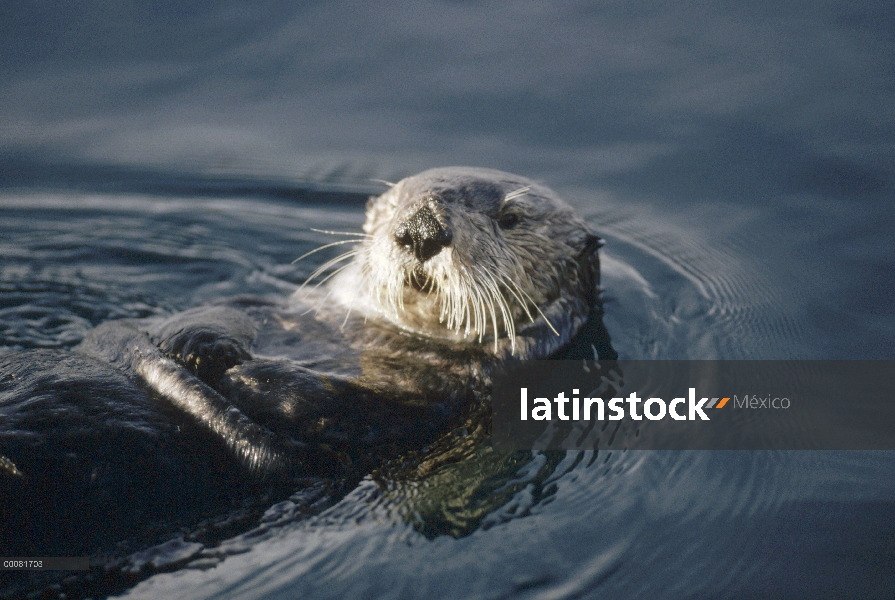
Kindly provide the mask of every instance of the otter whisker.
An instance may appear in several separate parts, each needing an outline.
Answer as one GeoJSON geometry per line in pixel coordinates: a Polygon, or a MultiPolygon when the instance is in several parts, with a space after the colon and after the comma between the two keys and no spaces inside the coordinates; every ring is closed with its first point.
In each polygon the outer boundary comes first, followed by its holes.
{"type": "MultiPolygon", "coordinates": [[[[474,294],[468,290],[467,282],[465,277],[461,277],[457,290],[455,301],[459,307],[462,306],[463,315],[465,316],[465,325],[464,336],[467,336],[477,331],[478,323],[478,306],[475,301],[474,294]]],[[[462,275],[467,276],[466,271],[462,275]]]]}
{"type": "Polygon", "coordinates": [[[534,317],[528,309],[527,303],[514,289],[517,285],[506,277],[502,275],[500,281],[511,295],[516,299],[519,305],[531,321],[534,322],[534,317]]]}
{"type": "Polygon", "coordinates": [[[455,319],[454,309],[452,301],[452,294],[446,292],[443,290],[449,290],[452,288],[450,280],[447,286],[442,283],[437,292],[436,299],[439,303],[440,308],[439,315],[439,322],[444,322],[448,329],[453,329],[454,317],[455,319]]]}
{"type": "Polygon", "coordinates": [[[381,183],[382,183],[386,185],[390,188],[391,188],[395,187],[396,183],[395,183],[380,179],[371,179],[369,180],[374,182],[381,183]]]}
{"type": "MultiPolygon", "coordinates": [[[[480,297],[487,305],[489,314],[490,314],[493,327],[495,353],[497,350],[497,343],[499,335],[497,327],[497,322],[492,294],[488,294],[482,293],[480,297]]],[[[481,287],[485,287],[485,291],[489,291],[485,285],[481,287]]],[[[485,325],[485,330],[487,329],[487,325],[485,325]]],[[[480,336],[480,342],[481,340],[481,334],[480,336]]],[[[484,304],[483,309],[484,311],[484,304]]]]}
{"type": "Polygon", "coordinates": [[[372,275],[370,266],[368,260],[364,260],[363,254],[369,254],[366,247],[361,247],[358,257],[358,261],[361,263],[360,276],[363,282],[363,287],[367,289],[371,289],[375,291],[376,297],[376,303],[380,304],[379,286],[372,281],[372,275]]]}
{"type": "MultiPolygon", "coordinates": [[[[406,271],[403,276],[402,286],[396,288],[394,292],[397,302],[397,306],[402,313],[405,309],[404,302],[404,294],[405,286],[410,283],[409,277],[406,271]]],[[[397,310],[396,313],[397,316],[397,310]]]]}
{"type": "Polygon", "coordinates": [[[434,289],[433,277],[424,276],[426,277],[425,281],[420,281],[420,275],[416,269],[411,271],[410,276],[415,287],[421,292],[425,292],[429,297],[434,289]]]}
{"type": "MultiPolygon", "coordinates": [[[[428,298],[434,291],[436,294],[436,299],[438,295],[438,289],[437,289],[434,276],[429,276],[427,283],[428,287],[427,296],[428,298]]],[[[424,288],[425,290],[425,285],[424,288]]]]}
{"type": "MultiPolygon", "coordinates": [[[[494,351],[497,353],[499,334],[495,309],[495,302],[496,298],[493,291],[486,297],[488,301],[494,335],[494,351]]],[[[506,314],[502,304],[498,302],[498,306],[503,313],[504,322],[506,325],[506,314]]],[[[514,348],[514,341],[513,346],[514,348]]]]}
{"type": "Polygon", "coordinates": [[[436,300],[438,297],[438,289],[436,285],[433,277],[428,277],[427,281],[424,284],[421,289],[421,291],[426,293],[426,297],[428,298],[435,294],[436,300]]]}
{"type": "Polygon", "coordinates": [[[476,309],[476,320],[474,332],[478,335],[479,342],[481,342],[487,326],[487,317],[481,291],[475,281],[474,277],[470,277],[468,281],[469,288],[473,293],[474,305],[476,309]]]}
{"type": "Polygon", "coordinates": [[[486,271],[485,274],[488,278],[492,289],[501,311],[508,337],[511,343],[511,352],[515,353],[515,345],[516,337],[514,316],[505,296],[501,292],[498,283],[492,274],[486,271]]]}
{"type": "Polygon", "coordinates": [[[347,232],[330,230],[326,230],[311,228],[310,231],[326,234],[333,235],[338,235],[353,236],[367,238],[373,238],[373,235],[359,232],[347,232]]]}
{"type": "Polygon", "coordinates": [[[358,254],[359,250],[352,250],[336,257],[326,262],[315,270],[298,289],[299,292],[306,287],[309,283],[332,266],[339,263],[358,254]]]}
{"type": "Polygon", "coordinates": [[[304,316],[313,311],[313,312],[317,313],[322,306],[325,301],[332,295],[333,291],[334,290],[330,290],[320,301],[316,303],[305,311],[301,313],[300,312],[300,316],[304,316]]]}
{"type": "Polygon", "coordinates": [[[457,317],[457,321],[452,328],[459,332],[461,325],[465,320],[464,337],[469,335],[472,330],[479,335],[479,342],[483,334],[484,322],[484,306],[481,302],[475,281],[466,265],[460,260],[455,274],[457,281],[448,286],[452,294],[451,301],[454,313],[457,317]]]}
{"type": "MultiPolygon", "coordinates": [[[[504,297],[500,290],[496,280],[489,272],[482,268],[476,267],[477,271],[485,278],[484,283],[489,289],[494,300],[496,301],[501,314],[508,337],[511,343],[511,351],[515,353],[515,326],[513,317],[504,297]]],[[[495,325],[495,342],[497,337],[496,324],[495,325]]]]}
{"type": "Polygon", "coordinates": [[[317,248],[306,253],[292,261],[290,264],[294,264],[300,261],[309,256],[327,248],[339,245],[347,244],[352,243],[360,243],[362,240],[343,240],[334,242],[317,247],[317,248]]]}
{"type": "Polygon", "coordinates": [[[469,335],[472,327],[473,314],[468,293],[466,291],[466,286],[465,273],[457,273],[452,276],[446,300],[449,310],[449,317],[448,326],[459,333],[462,327],[464,337],[469,335]]]}
{"type": "Polygon", "coordinates": [[[463,335],[468,336],[470,332],[471,318],[470,309],[468,303],[462,304],[459,297],[462,284],[462,280],[453,283],[452,291],[448,297],[449,315],[448,327],[459,332],[464,327],[463,335]]]}
{"type": "Polygon", "coordinates": [[[387,280],[383,283],[378,281],[374,282],[377,303],[389,312],[393,314],[395,318],[399,318],[399,312],[404,311],[403,296],[405,285],[409,283],[408,275],[405,271],[400,278],[392,278],[387,280]]]}
{"type": "Polygon", "coordinates": [[[301,289],[307,285],[326,270],[334,265],[358,254],[358,250],[352,250],[329,260],[315,269],[308,277],[299,289],[301,289]]]}
{"type": "Polygon", "coordinates": [[[525,186],[520,188],[505,195],[504,202],[508,201],[513,199],[524,195],[530,191],[531,186],[525,186]]]}
{"type": "Polygon", "coordinates": [[[320,282],[316,283],[313,289],[315,289],[339,273],[352,265],[350,263],[340,267],[336,269],[330,273],[323,279],[320,282]]]}
{"type": "Polygon", "coordinates": [[[353,307],[349,304],[346,314],[345,318],[342,323],[340,327],[340,330],[344,330],[344,328],[347,323],[351,313],[353,307]]]}
{"type": "Polygon", "coordinates": [[[456,295],[456,291],[460,284],[457,280],[459,278],[457,274],[452,273],[448,273],[448,279],[439,288],[440,310],[440,314],[446,317],[446,328],[460,332],[459,331],[462,325],[463,314],[457,303],[456,295]]]}
{"type": "Polygon", "coordinates": [[[478,340],[480,344],[487,328],[487,316],[485,308],[485,304],[482,298],[482,295],[477,286],[471,288],[475,295],[476,305],[476,326],[475,331],[478,335],[478,340]]]}
{"type": "Polygon", "coordinates": [[[478,332],[479,314],[479,307],[473,293],[465,294],[467,302],[465,313],[466,315],[464,335],[474,335],[478,332]]]}
{"type": "Polygon", "coordinates": [[[468,291],[468,284],[467,280],[468,274],[464,269],[462,275],[459,279],[453,299],[454,307],[459,313],[457,327],[459,332],[460,323],[463,323],[464,331],[464,336],[468,336],[474,331],[475,327],[474,323],[477,313],[477,305],[474,304],[471,295],[468,291]]]}
{"type": "Polygon", "coordinates": [[[540,308],[534,300],[523,290],[514,283],[517,290],[527,298],[535,309],[544,319],[548,326],[553,332],[556,336],[560,336],[559,332],[556,329],[540,308]]]}

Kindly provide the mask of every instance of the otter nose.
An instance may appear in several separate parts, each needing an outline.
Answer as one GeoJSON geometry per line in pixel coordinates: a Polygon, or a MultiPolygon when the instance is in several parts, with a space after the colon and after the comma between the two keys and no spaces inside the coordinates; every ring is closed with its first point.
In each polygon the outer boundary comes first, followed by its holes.
{"type": "Polygon", "coordinates": [[[403,221],[395,230],[394,237],[397,243],[410,249],[418,260],[424,262],[436,255],[453,241],[450,229],[441,224],[435,214],[429,206],[422,206],[408,218],[403,221]]]}

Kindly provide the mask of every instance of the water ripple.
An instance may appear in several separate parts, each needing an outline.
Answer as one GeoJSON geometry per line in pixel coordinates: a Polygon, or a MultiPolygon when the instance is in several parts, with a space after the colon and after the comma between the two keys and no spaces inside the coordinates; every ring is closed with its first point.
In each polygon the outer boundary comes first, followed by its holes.
{"type": "Polygon", "coordinates": [[[804,326],[778,306],[790,304],[791,286],[773,279],[768,270],[721,239],[702,240],[698,231],[679,231],[669,222],[628,210],[610,208],[605,211],[591,215],[588,220],[605,240],[603,283],[608,329],[624,331],[617,347],[622,356],[642,358],[687,358],[712,359],[793,357],[806,354],[798,342],[804,338],[804,326]]]}

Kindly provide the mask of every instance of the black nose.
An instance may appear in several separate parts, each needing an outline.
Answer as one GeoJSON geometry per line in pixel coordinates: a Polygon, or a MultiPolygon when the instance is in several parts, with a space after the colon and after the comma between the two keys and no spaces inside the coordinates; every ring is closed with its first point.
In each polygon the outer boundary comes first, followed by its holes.
{"type": "Polygon", "coordinates": [[[401,223],[394,233],[394,237],[398,244],[408,247],[417,259],[423,262],[438,254],[442,248],[447,247],[452,242],[452,234],[449,228],[443,226],[430,207],[424,205],[401,223]]]}

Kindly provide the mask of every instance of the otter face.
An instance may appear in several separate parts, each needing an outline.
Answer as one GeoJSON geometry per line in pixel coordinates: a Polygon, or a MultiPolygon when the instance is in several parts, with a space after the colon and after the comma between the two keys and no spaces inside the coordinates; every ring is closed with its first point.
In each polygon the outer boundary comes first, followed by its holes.
{"type": "Polygon", "coordinates": [[[549,189],[516,175],[483,169],[451,168],[431,170],[401,181],[384,194],[369,200],[364,230],[368,235],[357,256],[367,293],[390,319],[421,334],[480,341],[492,337],[496,352],[499,339],[506,339],[514,350],[518,330],[527,323],[544,322],[558,335],[565,326],[563,312],[584,313],[585,317],[595,301],[598,270],[595,253],[599,243],[576,212],[549,189]],[[561,310],[548,310],[559,302],[561,310]]]}

